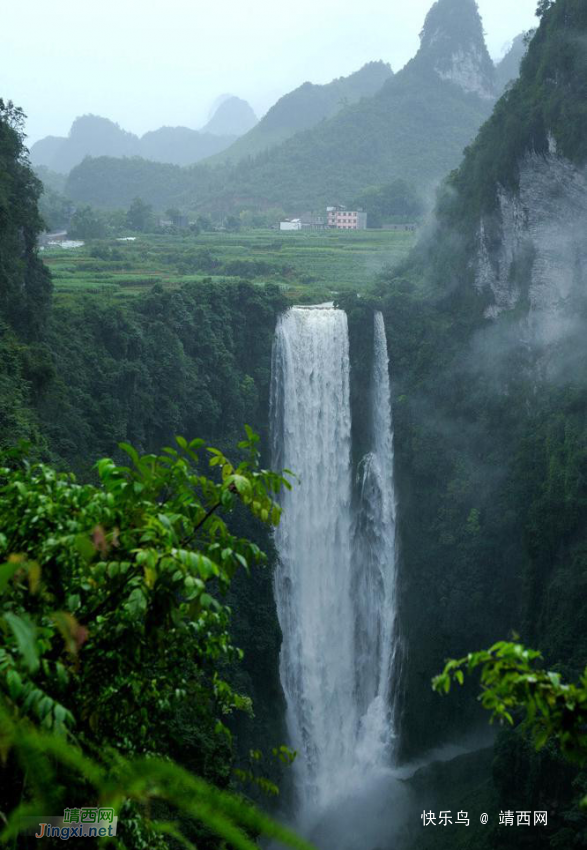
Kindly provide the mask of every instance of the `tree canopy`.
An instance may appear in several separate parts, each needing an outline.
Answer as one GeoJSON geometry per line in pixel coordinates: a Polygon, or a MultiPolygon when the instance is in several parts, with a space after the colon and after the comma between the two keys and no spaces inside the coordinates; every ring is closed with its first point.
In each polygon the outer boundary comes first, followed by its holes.
{"type": "Polygon", "coordinates": [[[74,476],[28,460],[19,450],[7,452],[0,470],[0,670],[0,719],[3,754],[10,760],[2,773],[3,810],[9,816],[5,836],[16,833],[21,814],[56,815],[66,807],[107,800],[123,813],[121,847],[159,847],[152,816],[140,804],[154,796],[166,800],[239,848],[252,847],[241,830],[269,823],[236,798],[223,795],[160,758],[169,757],[175,719],[187,702],[192,710],[191,750],[213,754],[213,780],[220,789],[230,782],[230,735],[225,719],[232,711],[251,711],[250,699],[233,688],[222,674],[241,657],[229,634],[230,608],[222,600],[236,572],[263,562],[266,557],[254,543],[231,533],[225,519],[238,502],[259,522],[277,525],[281,512],[273,497],[289,482],[285,477],[259,467],[258,438],[249,428],[239,447],[243,459],[235,466],[217,449],[178,437],[174,448],[166,448],[161,455],[139,455],[128,443],[121,446],[130,461],[120,466],[107,458],[97,461],[98,485],[76,483],[74,476]]]}

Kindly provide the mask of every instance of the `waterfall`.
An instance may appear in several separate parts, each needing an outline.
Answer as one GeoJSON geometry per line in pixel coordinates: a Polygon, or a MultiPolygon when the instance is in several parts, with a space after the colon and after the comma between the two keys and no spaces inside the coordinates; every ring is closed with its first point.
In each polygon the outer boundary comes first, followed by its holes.
{"type": "Polygon", "coordinates": [[[354,550],[357,568],[354,573],[353,596],[355,601],[356,663],[358,686],[357,691],[362,717],[358,743],[358,753],[364,765],[373,767],[389,762],[394,735],[393,696],[391,689],[396,642],[395,627],[396,503],[393,466],[394,452],[388,352],[383,315],[378,311],[374,318],[374,344],[372,378],[370,391],[371,451],[360,463],[358,472],[359,502],[356,514],[354,550]]]}
{"type": "Polygon", "coordinates": [[[283,518],[275,534],[279,560],[275,577],[275,596],[283,637],[279,672],[287,703],[287,722],[291,742],[299,754],[294,765],[300,817],[308,820],[350,794],[370,772],[389,763],[393,732],[390,687],[393,658],[395,555],[395,499],[393,483],[393,444],[388,359],[383,317],[378,313],[375,318],[370,420],[372,432],[371,451],[360,464],[355,488],[352,468],[349,343],[346,313],[327,305],[316,308],[290,308],[278,321],[273,351],[271,405],[273,464],[293,470],[299,479],[283,498],[283,518]]]}

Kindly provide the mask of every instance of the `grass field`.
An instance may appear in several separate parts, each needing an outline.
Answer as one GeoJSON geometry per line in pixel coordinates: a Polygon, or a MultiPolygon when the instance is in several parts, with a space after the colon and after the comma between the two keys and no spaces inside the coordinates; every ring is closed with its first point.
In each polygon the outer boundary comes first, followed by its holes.
{"type": "Polygon", "coordinates": [[[220,232],[205,232],[198,235],[140,235],[133,241],[103,240],[72,249],[56,247],[46,248],[42,255],[53,276],[56,294],[93,293],[122,298],[132,297],[158,283],[167,288],[174,288],[186,282],[212,278],[216,281],[247,279],[256,284],[276,283],[293,299],[318,290],[326,295],[348,289],[358,290],[370,284],[385,267],[395,265],[405,258],[415,241],[415,234],[411,232],[372,231],[352,232],[298,232],[284,233],[268,230],[249,230],[236,233],[220,232]]]}

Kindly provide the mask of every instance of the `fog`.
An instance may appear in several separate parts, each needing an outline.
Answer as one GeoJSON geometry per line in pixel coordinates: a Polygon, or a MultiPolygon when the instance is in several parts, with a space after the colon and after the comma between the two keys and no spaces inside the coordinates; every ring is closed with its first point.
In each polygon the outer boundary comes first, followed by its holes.
{"type": "MultiPolygon", "coordinates": [[[[111,118],[138,135],[162,125],[200,127],[208,120],[211,104],[226,91],[247,99],[260,116],[282,95],[308,80],[319,84],[353,72],[370,60],[384,59],[398,71],[417,50],[419,32],[432,0],[413,0],[408,6],[401,0],[367,0],[355,6],[331,0],[299,0],[294,4],[257,0],[253,5],[229,0],[213,3],[171,0],[164,4],[150,0],[104,0],[99,4],[63,0],[57,5],[40,0],[25,0],[16,6],[4,0],[10,35],[4,41],[2,52],[1,95],[22,106],[29,117],[27,124],[30,144],[45,135],[66,135],[75,116],[90,112],[111,118]]],[[[536,0],[479,0],[490,53],[497,58],[514,35],[535,25],[536,0]]]]}

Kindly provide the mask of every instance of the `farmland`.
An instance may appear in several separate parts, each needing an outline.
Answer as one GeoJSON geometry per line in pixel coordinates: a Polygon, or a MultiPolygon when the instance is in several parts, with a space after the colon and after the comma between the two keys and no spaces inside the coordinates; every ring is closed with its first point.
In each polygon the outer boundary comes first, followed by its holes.
{"type": "Polygon", "coordinates": [[[395,265],[406,257],[415,240],[415,233],[382,231],[342,232],[333,231],[281,233],[270,230],[248,230],[237,232],[203,232],[197,235],[140,234],[133,241],[109,240],[93,241],[79,248],[67,249],[56,246],[46,246],[42,255],[52,274],[56,296],[68,297],[77,294],[97,294],[118,299],[132,298],[158,284],[164,288],[176,288],[185,283],[212,279],[218,282],[244,279],[259,285],[276,283],[292,301],[319,293],[325,296],[346,290],[359,290],[370,283],[385,267],[395,265]]]}

